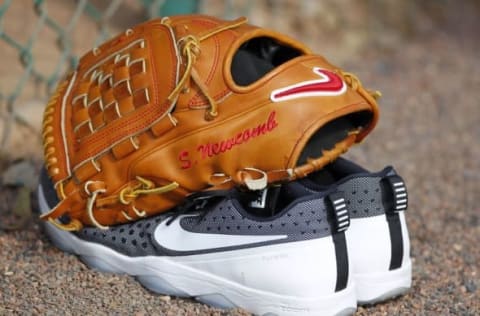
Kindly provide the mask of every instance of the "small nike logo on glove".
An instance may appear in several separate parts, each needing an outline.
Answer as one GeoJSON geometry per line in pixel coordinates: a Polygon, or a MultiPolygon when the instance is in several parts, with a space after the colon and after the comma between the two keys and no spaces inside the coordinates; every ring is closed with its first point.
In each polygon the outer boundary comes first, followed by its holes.
{"type": "Polygon", "coordinates": [[[321,77],[321,79],[305,81],[272,91],[270,98],[273,102],[278,102],[297,98],[315,96],[336,96],[345,93],[346,89],[346,85],[339,75],[331,71],[317,67],[313,67],[313,72],[321,77]]]}
{"type": "Polygon", "coordinates": [[[275,240],[284,239],[288,237],[287,235],[237,235],[215,234],[191,232],[184,229],[180,224],[182,218],[189,217],[193,215],[185,215],[180,216],[167,226],[168,219],[165,220],[158,225],[154,232],[154,238],[158,245],[162,247],[173,251],[184,252],[201,251],[219,249],[228,247],[232,247],[271,241],[275,240]]]}

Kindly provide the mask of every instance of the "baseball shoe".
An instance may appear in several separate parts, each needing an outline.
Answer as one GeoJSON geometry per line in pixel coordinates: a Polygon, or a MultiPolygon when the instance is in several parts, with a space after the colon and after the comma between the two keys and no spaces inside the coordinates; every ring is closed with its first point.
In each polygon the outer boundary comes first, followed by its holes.
{"type": "Polygon", "coordinates": [[[345,199],[345,203],[350,215],[351,223],[346,235],[348,250],[352,265],[353,277],[356,288],[357,300],[359,304],[372,304],[398,296],[410,290],[412,279],[412,268],[410,256],[410,242],[405,217],[408,199],[405,183],[392,167],[387,167],[378,173],[372,173],[341,157],[322,170],[313,174],[307,178],[287,184],[288,189],[297,195],[321,192],[334,183],[343,194],[345,199]]]}
{"type": "MultiPolygon", "coordinates": [[[[45,230],[52,242],[63,251],[77,255],[90,267],[102,271],[132,275],[143,285],[154,292],[181,297],[192,297],[204,303],[221,308],[239,307],[259,315],[350,315],[356,310],[356,297],[354,283],[351,277],[345,232],[350,220],[344,204],[345,197],[333,188],[300,197],[282,192],[285,187],[277,187],[260,196],[242,193],[237,190],[207,192],[191,196],[182,208],[128,224],[113,226],[106,230],[88,226],[77,232],[66,232],[46,221],[45,230]]],[[[41,176],[38,193],[41,213],[46,213],[58,203],[54,187],[44,171],[41,176]]]]}

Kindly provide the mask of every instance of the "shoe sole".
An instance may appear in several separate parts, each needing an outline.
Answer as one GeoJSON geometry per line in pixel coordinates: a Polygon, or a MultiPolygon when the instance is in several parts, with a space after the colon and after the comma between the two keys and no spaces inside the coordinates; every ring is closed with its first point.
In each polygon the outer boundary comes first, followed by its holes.
{"type": "MultiPolygon", "coordinates": [[[[126,274],[134,277],[145,287],[155,293],[180,297],[191,297],[203,303],[216,307],[226,309],[239,307],[263,316],[286,315],[352,315],[356,309],[355,287],[352,281],[346,289],[330,295],[316,298],[306,298],[283,295],[250,288],[243,285],[198,269],[187,266],[164,257],[147,256],[143,257],[129,257],[102,245],[83,240],[68,232],[58,229],[51,224],[44,223],[45,232],[56,247],[65,252],[77,255],[88,267],[103,272],[126,274]]],[[[38,191],[39,204],[41,212],[44,213],[50,210],[46,202],[41,185],[38,191]]]]}
{"type": "Polygon", "coordinates": [[[409,259],[399,268],[388,272],[372,274],[354,274],[353,277],[355,281],[357,300],[358,304],[363,305],[368,305],[377,303],[397,297],[408,292],[411,287],[412,279],[412,272],[411,260],[409,259]]]}

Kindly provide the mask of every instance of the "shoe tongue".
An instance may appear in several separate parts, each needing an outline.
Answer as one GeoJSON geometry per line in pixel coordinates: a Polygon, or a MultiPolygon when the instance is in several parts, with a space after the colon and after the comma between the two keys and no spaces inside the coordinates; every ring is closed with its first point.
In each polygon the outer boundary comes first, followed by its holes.
{"type": "Polygon", "coordinates": [[[284,184],[280,186],[273,186],[260,191],[256,191],[252,194],[250,199],[246,203],[250,212],[258,216],[266,217],[274,215],[282,210],[292,202],[297,199],[312,193],[310,190],[297,181],[284,184]]]}
{"type": "Polygon", "coordinates": [[[248,207],[255,215],[262,216],[271,216],[275,214],[278,210],[278,204],[281,191],[281,186],[272,186],[274,187],[267,188],[263,190],[256,191],[252,194],[252,198],[247,203],[248,207]]]}
{"type": "Polygon", "coordinates": [[[256,198],[252,200],[248,203],[251,208],[262,209],[266,208],[267,204],[267,196],[269,195],[268,192],[269,191],[268,188],[265,188],[265,189],[255,192],[255,194],[256,198]]]}

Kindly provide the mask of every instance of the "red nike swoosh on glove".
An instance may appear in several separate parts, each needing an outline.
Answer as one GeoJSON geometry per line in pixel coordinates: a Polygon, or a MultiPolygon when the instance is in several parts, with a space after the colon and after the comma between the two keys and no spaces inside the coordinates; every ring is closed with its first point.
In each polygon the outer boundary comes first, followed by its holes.
{"type": "Polygon", "coordinates": [[[313,72],[321,77],[320,79],[305,81],[272,91],[270,98],[273,102],[277,102],[287,100],[304,97],[317,96],[334,96],[342,94],[346,91],[346,84],[337,74],[331,71],[317,67],[313,67],[313,72]]]}

